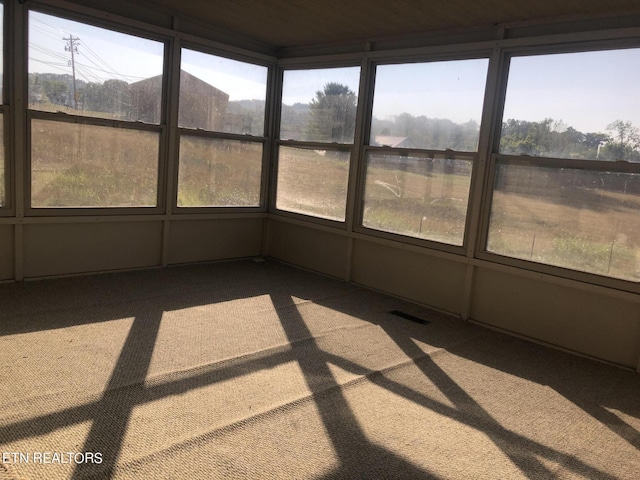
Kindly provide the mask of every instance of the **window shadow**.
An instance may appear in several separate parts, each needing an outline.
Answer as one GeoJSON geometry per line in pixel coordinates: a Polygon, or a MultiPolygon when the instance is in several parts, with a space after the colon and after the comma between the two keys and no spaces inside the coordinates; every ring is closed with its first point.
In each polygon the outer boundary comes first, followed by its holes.
{"type": "MultiPolygon", "coordinates": [[[[323,478],[387,478],[410,479],[438,479],[435,475],[406,461],[393,453],[370,442],[364,433],[343,393],[342,387],[334,378],[329,367],[328,357],[318,346],[315,340],[311,340],[313,347],[313,352],[306,351],[304,355],[295,354],[295,359],[303,373],[307,385],[312,394],[320,416],[335,452],[340,461],[340,467],[323,478]]],[[[291,298],[285,294],[271,294],[272,301],[288,339],[292,342],[302,333],[304,336],[313,337],[296,307],[284,309],[286,305],[291,303],[291,298]]]]}
{"type": "MultiPolygon", "coordinates": [[[[100,478],[112,478],[119,454],[122,448],[132,411],[138,403],[135,399],[145,390],[144,381],[147,375],[163,314],[162,310],[150,310],[136,317],[130,330],[102,399],[93,406],[92,425],[80,452],[102,452],[104,467],[100,469],[100,478]],[[124,384],[134,384],[128,388],[120,388],[124,384]]],[[[71,476],[71,480],[78,480],[95,473],[95,463],[79,463],[71,476]]]]}

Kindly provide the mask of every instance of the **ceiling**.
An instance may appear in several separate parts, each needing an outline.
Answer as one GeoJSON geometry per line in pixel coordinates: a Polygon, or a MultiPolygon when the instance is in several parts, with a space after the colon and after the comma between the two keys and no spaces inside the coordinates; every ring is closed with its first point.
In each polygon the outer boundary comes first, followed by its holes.
{"type": "Polygon", "coordinates": [[[640,12],[640,0],[132,0],[136,3],[151,7],[180,18],[197,20],[202,23],[276,48],[356,42],[434,32],[449,32],[475,28],[487,28],[495,25],[560,18],[571,20],[640,12]]]}

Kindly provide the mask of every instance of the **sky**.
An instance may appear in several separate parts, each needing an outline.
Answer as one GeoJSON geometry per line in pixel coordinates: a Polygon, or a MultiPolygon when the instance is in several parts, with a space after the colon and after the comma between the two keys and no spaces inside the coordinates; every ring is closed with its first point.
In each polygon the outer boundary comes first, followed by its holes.
{"type": "Polygon", "coordinates": [[[268,71],[267,67],[242,62],[191,50],[183,49],[181,55],[181,61],[182,69],[204,81],[229,94],[229,101],[235,101],[245,99],[254,99],[265,100],[266,94],[266,87],[268,71]]]}
{"type": "Polygon", "coordinates": [[[631,121],[634,125],[640,127],[640,49],[619,50],[535,56],[513,58],[511,62],[505,107],[504,118],[535,119],[540,120],[546,117],[560,120],[582,132],[606,131],[606,126],[615,120],[631,121]]]}
{"type": "Polygon", "coordinates": [[[295,103],[309,103],[316,95],[316,91],[322,91],[325,85],[330,82],[339,83],[348,87],[354,92],[358,92],[360,76],[360,67],[343,67],[339,68],[324,68],[301,70],[286,70],[284,73],[283,83],[282,102],[287,105],[292,105],[295,103]]]}
{"type": "MultiPolygon", "coordinates": [[[[129,83],[162,74],[164,44],[163,43],[84,24],[33,11],[30,12],[29,65],[29,72],[38,72],[71,73],[70,54],[64,50],[67,42],[62,39],[71,35],[79,38],[78,51],[75,61],[77,67],[77,78],[87,81],[100,82],[112,78],[124,80],[129,83]]],[[[182,49],[182,68],[193,75],[215,86],[230,95],[230,100],[251,99],[264,99],[266,90],[267,68],[263,66],[253,65],[195,51],[182,49]]]]}
{"type": "MultiPolygon", "coordinates": [[[[511,61],[504,115],[505,119],[536,121],[551,118],[584,132],[604,132],[608,124],[618,119],[640,125],[640,48],[594,52],[514,57],[511,61]]],[[[130,83],[162,73],[163,43],[30,11],[29,72],[71,73],[69,52],[65,52],[65,37],[78,36],[77,77],[86,81],[103,81],[109,78],[117,78],[130,83]]],[[[391,118],[405,112],[415,116],[423,115],[434,118],[447,118],[459,124],[472,120],[480,123],[488,63],[488,59],[475,59],[377,66],[373,115],[380,119],[391,118]]],[[[181,66],[184,70],[229,94],[231,101],[243,99],[265,99],[267,68],[183,49],[181,66]]],[[[284,104],[308,103],[327,82],[343,83],[357,93],[359,81],[359,67],[287,70],[284,76],[283,99],[284,104]]]]}
{"type": "Polygon", "coordinates": [[[472,59],[474,60],[451,61],[390,65],[379,65],[376,72],[373,115],[382,120],[405,112],[415,116],[425,116],[431,118],[445,118],[458,123],[464,123],[473,120],[480,124],[488,64],[488,59],[472,59]]]}
{"type": "Polygon", "coordinates": [[[164,49],[163,43],[92,26],[43,14],[38,12],[29,11],[29,73],[46,72],[71,74],[70,53],[65,51],[66,41],[62,39],[72,36],[79,39],[76,58],[77,78],[87,81],[99,82],[112,78],[124,80],[130,83],[161,74],[163,65],[164,49]]]}

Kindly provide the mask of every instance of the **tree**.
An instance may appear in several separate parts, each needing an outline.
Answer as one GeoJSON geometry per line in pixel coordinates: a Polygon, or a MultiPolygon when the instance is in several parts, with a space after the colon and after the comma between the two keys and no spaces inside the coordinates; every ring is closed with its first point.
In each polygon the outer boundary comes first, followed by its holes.
{"type": "Polygon", "coordinates": [[[309,103],[309,118],[307,128],[308,138],[313,141],[349,143],[353,142],[354,138],[357,98],[354,92],[347,86],[333,82],[328,82],[322,90],[316,92],[316,97],[309,103]]]}
{"type": "Polygon", "coordinates": [[[510,119],[503,124],[500,148],[501,153],[520,155],[535,155],[533,156],[547,155],[552,149],[552,133],[551,129],[553,122],[551,118],[547,118],[542,121],[538,122],[510,119]]]}
{"type": "Polygon", "coordinates": [[[611,160],[628,160],[637,161],[640,156],[640,130],[629,121],[616,120],[607,126],[607,131],[612,133],[611,141],[606,144],[603,149],[603,158],[611,160]]]}
{"type": "Polygon", "coordinates": [[[108,79],[102,85],[102,92],[103,107],[102,111],[117,114],[123,114],[129,111],[131,103],[129,85],[127,82],[115,79],[108,79]]]}
{"type": "Polygon", "coordinates": [[[68,98],[68,86],[63,82],[59,81],[43,80],[43,87],[45,95],[47,96],[51,103],[59,105],[66,105],[68,98]]]}
{"type": "Polygon", "coordinates": [[[102,85],[91,81],[79,89],[79,99],[83,110],[94,111],[101,111],[103,102],[101,93],[102,85]]]}

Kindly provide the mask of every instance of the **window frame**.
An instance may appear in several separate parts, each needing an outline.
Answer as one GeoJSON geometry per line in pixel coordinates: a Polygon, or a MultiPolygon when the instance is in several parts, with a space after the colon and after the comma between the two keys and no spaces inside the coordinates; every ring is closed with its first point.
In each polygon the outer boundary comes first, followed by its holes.
{"type": "Polygon", "coordinates": [[[587,159],[572,159],[552,157],[504,154],[499,152],[510,67],[511,58],[590,52],[600,52],[640,48],[640,40],[624,39],[605,43],[592,41],[579,44],[567,44],[506,48],[501,51],[501,58],[503,66],[502,73],[497,90],[495,106],[496,112],[492,128],[485,186],[482,193],[481,214],[475,256],[478,260],[508,267],[512,267],[540,274],[542,278],[547,275],[634,293],[640,293],[640,281],[636,282],[619,278],[526,259],[517,258],[488,250],[488,243],[495,182],[498,164],[553,168],[560,169],[564,168],[587,171],[618,173],[640,173],[640,162],[595,160],[587,159]]]}
{"type": "Polygon", "coordinates": [[[292,219],[344,230],[348,230],[350,214],[349,209],[350,192],[354,187],[354,164],[358,163],[357,156],[359,141],[358,129],[362,122],[363,88],[362,90],[364,70],[360,60],[338,60],[324,59],[320,61],[281,61],[277,67],[276,74],[277,89],[274,101],[275,111],[272,134],[274,140],[271,152],[272,156],[269,197],[269,213],[292,219]],[[334,68],[359,68],[359,80],[357,97],[354,139],[352,143],[339,143],[281,139],[280,134],[282,115],[282,101],[285,71],[300,71],[329,70],[334,68]],[[349,164],[347,180],[347,189],[345,197],[345,220],[336,220],[305,213],[289,211],[277,208],[279,157],[281,147],[287,147],[303,149],[318,149],[339,152],[349,151],[349,164]]]}
{"type": "Polygon", "coordinates": [[[359,201],[357,207],[357,223],[354,227],[354,231],[367,235],[442,251],[459,254],[465,254],[467,239],[470,223],[472,192],[472,181],[479,157],[478,152],[462,152],[450,150],[444,150],[396,148],[385,146],[374,146],[364,145],[362,157],[362,192],[359,196],[359,201]],[[470,184],[466,209],[464,231],[462,241],[459,245],[400,233],[396,233],[365,226],[364,222],[366,173],[369,154],[386,154],[392,155],[429,158],[432,154],[435,158],[444,158],[469,162],[471,169],[469,180],[470,184]]]}
{"type": "Polygon", "coordinates": [[[25,206],[25,216],[33,215],[42,216],[53,215],[57,216],[66,215],[76,215],[85,213],[91,215],[99,213],[100,215],[121,214],[138,214],[153,211],[161,211],[163,206],[159,204],[159,199],[164,198],[163,181],[161,174],[161,159],[163,155],[163,137],[166,127],[160,125],[104,119],[95,117],[86,117],[57,113],[28,110],[27,115],[28,128],[26,136],[27,142],[27,163],[30,167],[25,170],[25,195],[28,205],[25,206]],[[32,120],[42,120],[59,123],[104,127],[122,130],[129,130],[139,132],[152,132],[158,134],[158,156],[157,163],[158,175],[156,181],[156,206],[115,206],[99,207],[95,206],[83,207],[32,207],[32,141],[32,120]]]}
{"type": "Polygon", "coordinates": [[[383,56],[370,61],[370,77],[368,85],[368,95],[366,107],[366,120],[363,133],[363,143],[359,159],[358,185],[357,200],[355,207],[355,220],[353,228],[354,232],[372,237],[423,247],[433,250],[459,255],[466,255],[467,253],[473,215],[472,203],[475,179],[478,174],[479,164],[482,157],[481,145],[483,122],[486,108],[493,108],[485,102],[487,91],[490,87],[489,80],[491,60],[491,50],[484,48],[475,50],[455,52],[439,52],[431,55],[383,56]],[[424,148],[408,148],[370,145],[373,114],[373,109],[375,89],[375,79],[378,66],[442,62],[453,61],[473,60],[484,59],[488,62],[482,101],[482,109],[480,113],[478,146],[475,152],[430,149],[424,148]],[[458,245],[401,234],[374,229],[363,225],[367,157],[370,152],[375,153],[387,152],[401,156],[440,156],[453,155],[453,159],[471,159],[471,173],[462,244],[458,245]]]}
{"type": "Polygon", "coordinates": [[[273,79],[274,64],[269,62],[259,59],[231,53],[194,42],[183,42],[176,46],[176,52],[178,67],[178,78],[175,79],[177,104],[175,110],[176,114],[175,123],[176,138],[174,151],[172,152],[175,157],[175,167],[170,177],[175,186],[170,209],[172,214],[214,214],[221,213],[225,214],[244,213],[263,213],[267,211],[267,204],[269,169],[269,160],[271,140],[269,134],[271,130],[271,120],[273,79]],[[261,137],[257,135],[212,131],[197,128],[180,127],[178,122],[180,85],[180,80],[179,76],[182,69],[181,57],[183,48],[197,52],[267,68],[263,130],[261,137]],[[259,205],[255,206],[178,206],[180,155],[180,145],[182,136],[186,136],[262,144],[261,173],[259,195],[259,205]]]}
{"type": "MultiPolygon", "coordinates": [[[[90,16],[75,12],[38,4],[25,9],[25,46],[28,44],[30,26],[29,17],[30,11],[53,16],[87,25],[141,38],[163,44],[163,57],[162,84],[160,98],[161,108],[159,122],[155,124],[137,121],[120,120],[89,116],[68,114],[61,112],[50,112],[30,109],[26,101],[24,109],[26,113],[25,142],[24,199],[24,217],[114,216],[119,215],[161,214],[166,211],[166,184],[164,177],[168,162],[168,150],[167,146],[168,128],[171,65],[170,58],[172,37],[155,32],[90,16]],[[108,206],[70,207],[32,207],[31,185],[32,173],[32,119],[76,124],[128,129],[138,131],[152,131],[158,133],[157,185],[155,206],[108,206]]],[[[28,99],[28,82],[24,82],[22,93],[24,99],[28,99]]],[[[29,71],[28,61],[25,61],[24,77],[28,79],[29,71]]],[[[25,59],[28,55],[28,47],[25,47],[25,59]]]]}

